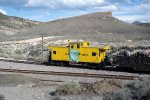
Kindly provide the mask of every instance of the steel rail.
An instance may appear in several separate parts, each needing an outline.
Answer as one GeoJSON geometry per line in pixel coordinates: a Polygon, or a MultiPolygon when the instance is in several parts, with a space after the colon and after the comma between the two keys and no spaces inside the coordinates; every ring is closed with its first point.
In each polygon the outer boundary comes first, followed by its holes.
{"type": "Polygon", "coordinates": [[[31,70],[26,70],[12,69],[6,69],[0,68],[0,72],[7,72],[20,73],[31,74],[35,74],[50,75],[65,76],[71,76],[78,77],[82,77],[97,78],[103,78],[114,79],[129,80],[133,80],[138,76],[131,76],[119,75],[115,75],[101,74],[95,74],[83,73],[79,73],[65,72],[61,72],[49,71],[45,71],[31,70]]]}

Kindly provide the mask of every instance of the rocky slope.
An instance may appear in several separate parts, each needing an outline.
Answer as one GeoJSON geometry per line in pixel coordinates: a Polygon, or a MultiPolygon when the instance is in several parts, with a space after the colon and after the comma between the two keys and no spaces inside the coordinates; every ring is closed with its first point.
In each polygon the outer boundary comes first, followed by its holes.
{"type": "Polygon", "coordinates": [[[22,19],[17,17],[11,17],[4,15],[1,14],[1,19],[6,19],[0,22],[5,24],[1,24],[1,33],[5,33],[5,35],[1,34],[3,37],[7,37],[6,33],[12,34],[17,33],[19,33],[7,38],[0,38],[1,41],[4,41],[28,39],[38,38],[42,36],[40,35],[43,33],[45,37],[50,36],[59,36],[66,39],[81,39],[89,41],[104,42],[125,42],[129,40],[133,41],[150,40],[150,28],[148,27],[144,27],[124,22],[114,17],[113,17],[111,12],[97,12],[99,13],[94,13],[78,16],[67,18],[60,19],[48,22],[42,23],[37,22],[29,20],[22,19]]]}
{"type": "Polygon", "coordinates": [[[149,39],[150,37],[149,32],[150,34],[150,28],[146,27],[143,27],[127,23],[120,20],[119,20],[111,15],[111,12],[100,12],[96,13],[89,14],[73,17],[60,19],[45,23],[39,25],[26,31],[22,31],[21,34],[18,34],[14,36],[15,41],[16,40],[21,39],[35,38],[42,36],[39,34],[44,33],[46,37],[47,36],[59,36],[77,38],[87,40],[99,40],[103,41],[107,40],[112,41],[120,40],[121,41],[125,39],[134,39],[138,40],[142,38],[143,39],[149,39]]]}
{"type": "Polygon", "coordinates": [[[0,14],[0,35],[11,35],[15,34],[21,30],[26,30],[35,26],[39,24],[41,22],[29,20],[18,17],[12,16],[8,16],[1,13],[0,14]]]}
{"type": "Polygon", "coordinates": [[[146,27],[150,27],[150,23],[144,23],[136,21],[134,22],[133,23],[133,24],[146,27]]]}

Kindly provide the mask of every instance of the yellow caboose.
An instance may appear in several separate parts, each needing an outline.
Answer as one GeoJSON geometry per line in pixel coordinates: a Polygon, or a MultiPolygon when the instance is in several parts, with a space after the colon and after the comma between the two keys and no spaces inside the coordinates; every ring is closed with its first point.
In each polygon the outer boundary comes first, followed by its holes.
{"type": "Polygon", "coordinates": [[[49,46],[50,51],[49,58],[49,62],[53,64],[55,63],[60,64],[66,65],[71,64],[78,64],[95,65],[100,68],[100,67],[104,67],[105,63],[106,51],[110,49],[110,47],[109,46],[99,47],[93,47],[89,46],[89,42],[85,41],[86,42],[69,42],[68,40],[68,46],[49,46]]]}

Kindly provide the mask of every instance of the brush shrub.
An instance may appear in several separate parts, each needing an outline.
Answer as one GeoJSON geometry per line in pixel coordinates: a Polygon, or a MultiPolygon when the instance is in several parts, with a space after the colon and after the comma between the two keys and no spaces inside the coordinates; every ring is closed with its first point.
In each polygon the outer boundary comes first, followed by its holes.
{"type": "Polygon", "coordinates": [[[65,83],[61,85],[56,89],[56,93],[60,95],[66,95],[73,94],[77,94],[81,93],[82,90],[80,84],[76,82],[68,82],[70,83],[65,83]]]}
{"type": "Polygon", "coordinates": [[[105,94],[103,100],[150,100],[150,82],[149,78],[139,78],[141,79],[137,79],[132,82],[130,82],[124,85],[124,88],[118,91],[115,91],[105,94]]]}
{"type": "Polygon", "coordinates": [[[5,96],[4,98],[4,95],[0,94],[0,100],[4,100],[5,96]]]}

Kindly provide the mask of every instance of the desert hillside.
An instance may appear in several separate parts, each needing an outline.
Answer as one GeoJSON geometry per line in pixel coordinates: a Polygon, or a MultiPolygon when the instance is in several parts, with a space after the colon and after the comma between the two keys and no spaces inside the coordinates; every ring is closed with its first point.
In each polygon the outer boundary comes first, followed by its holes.
{"type": "Polygon", "coordinates": [[[134,21],[136,22],[133,22],[133,24],[146,27],[150,27],[150,23],[143,23],[138,21],[134,21]]]}
{"type": "Polygon", "coordinates": [[[13,39],[17,40],[22,39],[37,38],[41,36],[40,34],[44,33],[46,37],[47,36],[62,36],[66,38],[66,36],[70,38],[70,37],[83,39],[94,40],[99,40],[103,41],[107,40],[112,41],[116,40],[121,41],[125,39],[133,39],[137,40],[142,39],[150,39],[150,34],[149,36],[150,30],[150,28],[148,27],[143,27],[127,23],[120,20],[114,17],[113,17],[111,12],[100,12],[96,13],[93,13],[79,16],[67,18],[60,19],[56,20],[41,24],[33,28],[29,29],[25,31],[19,32],[20,33],[15,35],[14,34],[13,39]]]}
{"type": "Polygon", "coordinates": [[[26,30],[35,26],[39,24],[41,22],[36,21],[32,21],[32,20],[25,19],[18,17],[12,16],[8,16],[1,13],[0,14],[0,35],[5,35],[3,36],[7,35],[11,35],[15,34],[21,30],[26,30]]]}

